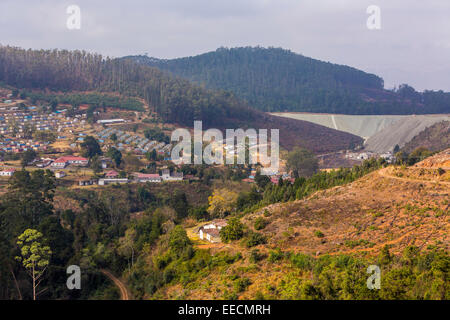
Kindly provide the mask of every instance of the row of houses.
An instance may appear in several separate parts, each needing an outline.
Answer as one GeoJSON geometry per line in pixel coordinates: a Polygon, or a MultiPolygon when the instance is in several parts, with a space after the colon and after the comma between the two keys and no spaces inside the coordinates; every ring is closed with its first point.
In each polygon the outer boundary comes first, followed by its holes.
{"type": "Polygon", "coordinates": [[[85,179],[79,181],[79,185],[82,186],[97,184],[100,185],[117,184],[115,183],[122,184],[134,182],[137,183],[147,183],[145,182],[154,183],[158,183],[166,181],[183,181],[183,173],[179,172],[175,172],[171,173],[168,169],[164,169],[161,175],[157,174],[152,174],[136,173],[132,174],[130,178],[119,177],[121,176],[117,171],[113,170],[106,172],[105,177],[97,180],[93,179],[85,179]]]}
{"type": "Polygon", "coordinates": [[[83,157],[73,156],[63,156],[51,162],[50,166],[53,168],[60,169],[64,168],[70,165],[78,166],[83,167],[87,166],[89,162],[89,159],[83,157]]]}
{"type": "Polygon", "coordinates": [[[110,138],[114,133],[117,137],[116,148],[121,151],[132,151],[136,153],[141,154],[154,150],[159,154],[164,154],[169,153],[172,147],[171,144],[167,144],[163,142],[160,142],[136,135],[131,134],[118,129],[112,128],[108,128],[99,132],[97,135],[100,139],[105,139],[110,138]]]}
{"type": "Polygon", "coordinates": [[[26,151],[30,149],[32,149],[36,151],[44,151],[48,150],[49,146],[48,142],[44,143],[38,142],[31,139],[25,140],[14,140],[10,138],[4,138],[0,143],[0,150],[9,153],[9,152],[18,153],[26,151]]]}
{"type": "MultiPolygon", "coordinates": [[[[64,114],[65,110],[57,111],[49,113],[40,113],[36,111],[12,112],[10,111],[0,112],[0,134],[20,134],[26,130],[26,127],[32,127],[38,131],[53,130],[59,132],[66,128],[78,127],[79,125],[83,125],[86,121],[86,114],[76,115],[73,117],[66,117],[64,114]]],[[[37,107],[28,107],[32,109],[37,107]]]]}
{"type": "Polygon", "coordinates": [[[157,174],[133,173],[131,179],[125,178],[120,178],[118,171],[112,170],[106,173],[104,178],[100,178],[98,181],[98,185],[104,185],[118,183],[120,184],[125,183],[132,182],[147,183],[145,182],[154,183],[158,183],[166,181],[170,182],[171,181],[183,181],[183,172],[175,172],[171,173],[169,169],[164,169],[161,175],[157,174]]]}

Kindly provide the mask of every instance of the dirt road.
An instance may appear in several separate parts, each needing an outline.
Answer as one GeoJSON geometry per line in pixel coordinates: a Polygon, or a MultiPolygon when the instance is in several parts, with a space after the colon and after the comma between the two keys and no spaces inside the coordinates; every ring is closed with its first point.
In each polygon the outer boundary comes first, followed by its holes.
{"type": "Polygon", "coordinates": [[[424,180],[409,178],[398,177],[391,174],[391,172],[390,167],[378,170],[378,174],[383,177],[393,179],[400,180],[398,181],[412,182],[423,183],[434,184],[438,183],[439,184],[443,184],[450,185],[450,182],[445,181],[433,180],[424,180]]]}
{"type": "Polygon", "coordinates": [[[110,279],[114,282],[115,285],[119,288],[121,296],[121,300],[130,300],[126,286],[116,277],[110,272],[107,270],[103,269],[99,270],[110,279]]]}

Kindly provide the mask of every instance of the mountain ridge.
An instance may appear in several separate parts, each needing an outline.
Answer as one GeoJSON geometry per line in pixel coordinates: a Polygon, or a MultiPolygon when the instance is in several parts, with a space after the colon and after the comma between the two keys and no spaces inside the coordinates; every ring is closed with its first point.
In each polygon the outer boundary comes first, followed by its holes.
{"type": "Polygon", "coordinates": [[[351,67],[313,59],[281,48],[245,47],[237,48],[224,48],[194,56],[172,59],[161,59],[144,56],[126,56],[121,59],[130,59],[142,64],[146,64],[203,85],[207,88],[224,90],[232,92],[259,110],[272,112],[281,111],[356,114],[401,114],[450,113],[450,93],[439,91],[431,91],[417,92],[409,85],[402,85],[396,90],[384,90],[384,80],[379,76],[351,67]]]}
{"type": "Polygon", "coordinates": [[[362,139],[353,135],[306,122],[275,117],[254,109],[245,102],[228,92],[206,89],[187,80],[167,74],[154,67],[143,65],[124,59],[113,59],[105,58],[98,54],[92,54],[82,51],[52,50],[25,50],[20,48],[0,46],[0,82],[17,88],[55,92],[82,91],[114,92],[125,96],[142,98],[165,122],[192,127],[195,120],[202,120],[204,129],[213,128],[225,129],[230,128],[280,129],[280,145],[287,149],[297,146],[305,147],[316,153],[337,151],[350,148],[361,143],[362,139]]]}

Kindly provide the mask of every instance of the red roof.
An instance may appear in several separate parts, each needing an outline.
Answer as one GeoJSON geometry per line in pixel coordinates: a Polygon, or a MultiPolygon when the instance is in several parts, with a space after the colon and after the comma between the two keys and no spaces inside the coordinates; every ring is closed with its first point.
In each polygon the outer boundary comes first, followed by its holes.
{"type": "Polygon", "coordinates": [[[136,176],[139,178],[158,178],[158,179],[160,178],[159,174],[148,174],[140,173],[136,176]]]}
{"type": "Polygon", "coordinates": [[[2,170],[5,172],[14,172],[17,170],[13,168],[9,168],[9,169],[2,170]]]}
{"type": "Polygon", "coordinates": [[[64,163],[70,161],[88,161],[88,159],[83,157],[71,156],[64,156],[59,158],[54,161],[56,163],[64,163]]]}
{"type": "Polygon", "coordinates": [[[119,173],[114,170],[110,170],[112,171],[107,172],[105,176],[108,177],[114,177],[119,175],[119,173]]]}

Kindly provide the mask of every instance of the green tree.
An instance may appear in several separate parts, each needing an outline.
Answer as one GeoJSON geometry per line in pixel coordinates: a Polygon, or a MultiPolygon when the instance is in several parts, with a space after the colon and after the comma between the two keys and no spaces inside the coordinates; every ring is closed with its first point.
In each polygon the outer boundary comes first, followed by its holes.
{"type": "Polygon", "coordinates": [[[37,296],[42,292],[35,292],[43,278],[42,277],[49,264],[50,257],[52,253],[50,247],[43,245],[44,239],[42,233],[34,229],[26,229],[18,238],[17,244],[20,248],[21,256],[17,256],[16,259],[21,262],[24,267],[26,268],[32,279],[33,296],[33,300],[36,300],[37,296]]]}
{"type": "Polygon", "coordinates": [[[260,189],[264,190],[268,183],[269,184],[270,182],[270,178],[266,175],[261,175],[260,171],[258,170],[255,176],[255,182],[260,189]]]}
{"type": "Polygon", "coordinates": [[[100,173],[102,170],[101,162],[97,154],[91,159],[90,163],[90,167],[94,172],[96,174],[100,173]]]}
{"type": "Polygon", "coordinates": [[[318,170],[318,161],[314,154],[303,148],[299,148],[297,147],[287,154],[287,166],[288,170],[292,171],[295,177],[308,177],[314,175],[318,170]]]}
{"type": "Polygon", "coordinates": [[[186,258],[190,258],[193,252],[192,244],[185,230],[181,225],[176,225],[171,231],[169,235],[169,246],[170,250],[173,254],[179,258],[183,257],[186,258]]]}
{"type": "Polygon", "coordinates": [[[102,155],[102,152],[100,146],[98,142],[95,138],[91,136],[87,136],[84,141],[81,145],[80,144],[83,156],[90,158],[94,157],[96,155],[102,155]]]}
{"type": "Polygon", "coordinates": [[[244,233],[244,226],[240,221],[238,218],[234,217],[229,220],[227,226],[223,227],[220,231],[220,236],[222,241],[226,243],[230,241],[237,240],[241,239],[243,237],[244,233]]]}
{"type": "Polygon", "coordinates": [[[37,153],[32,149],[27,149],[26,151],[22,153],[21,162],[22,168],[23,168],[29,164],[31,162],[36,159],[37,155],[37,153]]]}
{"type": "Polygon", "coordinates": [[[108,150],[107,154],[114,162],[117,168],[118,167],[119,167],[122,161],[122,153],[117,149],[113,147],[112,147],[108,150]]]}

